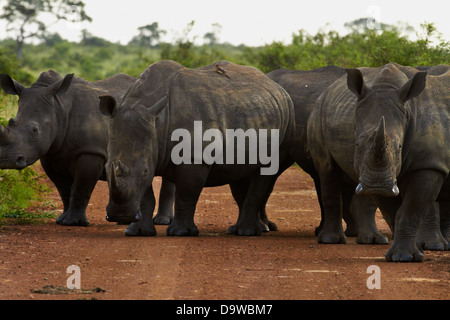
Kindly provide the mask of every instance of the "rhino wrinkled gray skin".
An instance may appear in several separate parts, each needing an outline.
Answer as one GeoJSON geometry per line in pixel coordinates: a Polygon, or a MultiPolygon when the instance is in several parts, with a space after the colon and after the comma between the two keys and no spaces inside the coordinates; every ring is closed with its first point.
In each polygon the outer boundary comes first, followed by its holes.
{"type": "Polygon", "coordinates": [[[285,162],[295,134],[294,112],[292,101],[286,91],[257,69],[238,65],[225,61],[218,62],[226,71],[230,78],[216,72],[216,63],[199,69],[180,68],[167,77],[161,75],[168,66],[176,62],[162,61],[150,66],[146,69],[119,104],[112,96],[101,96],[99,109],[110,119],[109,130],[108,159],[106,169],[110,190],[110,198],[107,208],[107,221],[131,222],[126,231],[126,235],[137,236],[148,236],[157,234],[152,219],[155,202],[152,186],[153,176],[160,176],[175,184],[175,212],[173,220],[167,229],[167,235],[193,236],[199,233],[194,221],[195,206],[203,187],[230,184],[231,190],[237,190],[240,213],[237,223],[231,229],[233,233],[241,235],[259,235],[265,229],[259,218],[259,209],[270,192],[276,178],[287,166],[285,162]],[[204,130],[217,129],[226,137],[225,130],[230,129],[254,130],[267,129],[269,142],[272,128],[279,131],[279,171],[274,175],[260,175],[260,169],[265,167],[261,162],[240,164],[196,163],[192,153],[192,163],[174,164],[171,154],[178,142],[171,139],[173,131],[185,128],[193,137],[195,132],[194,121],[201,121],[204,130]],[[242,192],[244,184],[246,192],[242,192]]]}
{"type": "MultiPolygon", "coordinates": [[[[299,166],[313,178],[317,192],[320,206],[322,207],[319,178],[309,153],[306,149],[306,125],[315,101],[322,92],[339,77],[345,74],[345,69],[335,66],[329,66],[308,71],[296,70],[278,69],[267,74],[268,77],[283,87],[289,94],[294,104],[296,129],[296,137],[291,151],[292,163],[296,162],[299,166]]],[[[344,218],[347,228],[345,232],[346,236],[358,236],[357,243],[369,243],[388,244],[387,238],[378,232],[374,219],[376,207],[368,196],[356,202],[353,198],[354,185],[350,184],[345,187],[343,206],[344,218]],[[357,224],[350,211],[352,207],[358,207],[361,223],[357,224]],[[358,206],[360,202],[364,203],[358,206]]],[[[175,191],[174,185],[166,179],[163,179],[158,212],[153,220],[154,224],[169,224],[173,217],[173,199],[175,191]]],[[[266,200],[260,210],[260,218],[267,227],[266,231],[278,230],[277,225],[268,219],[265,206],[266,200]]],[[[322,229],[323,219],[315,231],[316,235],[322,229]]],[[[232,191],[235,198],[240,198],[235,187],[232,191]]]]}
{"type": "Polygon", "coordinates": [[[57,219],[57,223],[64,225],[72,225],[87,226],[86,207],[96,183],[102,176],[107,155],[107,122],[98,109],[98,96],[102,94],[110,94],[119,98],[131,85],[135,79],[125,74],[119,74],[101,81],[89,82],[69,74],[63,78],[56,72],[51,70],[41,74],[36,82],[28,89],[4,74],[0,75],[1,86],[6,93],[19,96],[18,111],[16,118],[10,120],[6,128],[0,125],[0,169],[23,169],[39,160],[48,176],[58,189],[64,206],[64,211],[57,219]]]}
{"type": "MultiPolygon", "coordinates": [[[[320,193],[317,170],[316,172],[310,156],[306,151],[306,124],[315,101],[322,91],[338,78],[345,74],[345,69],[335,66],[329,66],[317,69],[305,71],[297,70],[278,69],[267,74],[268,77],[283,87],[289,94],[294,104],[295,113],[296,135],[291,154],[293,158],[291,162],[297,162],[298,165],[313,178],[319,195],[320,193]]],[[[164,202],[159,202],[167,209],[158,212],[154,219],[154,224],[169,224],[174,214],[169,209],[174,202],[169,200],[174,197],[174,191],[169,186],[171,183],[164,179],[162,186],[163,189],[160,194],[167,194],[164,198],[164,202]]],[[[263,222],[268,226],[268,230],[278,230],[276,224],[268,220],[265,205],[260,210],[260,216],[263,222]]],[[[351,235],[356,235],[357,229],[356,223],[350,215],[345,217],[347,224],[346,234],[351,235]]],[[[316,230],[316,234],[321,227],[320,225],[316,230]]],[[[350,193],[354,193],[352,189],[350,193]]]]}
{"type": "Polygon", "coordinates": [[[386,261],[423,261],[423,249],[446,250],[448,246],[449,228],[449,183],[450,153],[449,106],[450,66],[428,67],[424,71],[391,63],[377,68],[363,68],[347,70],[347,75],[340,78],[320,96],[310,117],[307,130],[309,148],[316,168],[319,172],[325,216],[324,227],[319,235],[319,242],[338,243],[344,239],[340,222],[341,179],[350,179],[357,184],[356,193],[370,195],[394,230],[394,240],[386,255],[386,261]],[[439,214],[441,221],[439,229],[439,214]]]}
{"type": "MultiPolygon", "coordinates": [[[[320,68],[306,71],[300,70],[291,70],[281,69],[270,72],[267,76],[282,86],[289,94],[293,100],[295,112],[296,134],[296,139],[291,153],[295,162],[306,172],[311,176],[314,182],[321,210],[322,219],[320,225],[316,228],[315,232],[317,236],[323,226],[324,221],[319,176],[310,154],[307,150],[307,123],[314,106],[315,101],[325,89],[340,77],[346,74],[345,69],[335,66],[328,66],[320,68]]],[[[357,243],[368,244],[388,244],[388,239],[378,232],[375,222],[375,217],[376,205],[371,201],[370,197],[353,197],[356,184],[346,181],[343,187],[343,216],[347,227],[345,233],[346,236],[357,236],[357,243]],[[358,223],[351,213],[357,211],[358,223]]]]}

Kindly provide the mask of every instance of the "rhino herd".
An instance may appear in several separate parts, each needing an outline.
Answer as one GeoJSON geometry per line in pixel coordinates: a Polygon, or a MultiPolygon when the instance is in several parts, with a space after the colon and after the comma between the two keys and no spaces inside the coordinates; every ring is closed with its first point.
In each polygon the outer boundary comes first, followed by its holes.
{"type": "Polygon", "coordinates": [[[278,69],[266,75],[255,68],[222,61],[196,69],[186,68],[176,62],[164,60],[151,65],[137,78],[122,74],[92,83],[69,74],[64,77],[52,70],[42,73],[32,87],[26,88],[6,74],[0,74],[1,86],[6,93],[19,96],[17,117],[10,120],[7,127],[0,126],[0,169],[23,169],[39,160],[46,173],[58,190],[64,206],[63,212],[57,219],[57,224],[87,226],[86,208],[98,179],[108,181],[110,195],[105,217],[108,221],[127,224],[126,236],[156,236],[155,224],[167,224],[167,235],[194,236],[200,233],[194,222],[196,204],[203,188],[228,184],[239,209],[238,220],[226,232],[253,237],[278,228],[268,217],[265,208],[277,178],[295,162],[310,175],[315,184],[322,218],[316,232],[318,243],[346,243],[346,236],[356,236],[359,244],[389,244],[388,239],[377,230],[374,213],[378,207],[393,233],[393,242],[385,256],[387,261],[423,261],[424,250],[448,250],[450,231],[450,65],[412,68],[392,63],[376,68],[345,69],[334,66],[305,71],[278,69]],[[153,216],[156,202],[152,186],[154,176],[162,176],[162,184],[157,215],[153,216]],[[346,221],[347,229],[343,231],[342,218],[346,221]]]}

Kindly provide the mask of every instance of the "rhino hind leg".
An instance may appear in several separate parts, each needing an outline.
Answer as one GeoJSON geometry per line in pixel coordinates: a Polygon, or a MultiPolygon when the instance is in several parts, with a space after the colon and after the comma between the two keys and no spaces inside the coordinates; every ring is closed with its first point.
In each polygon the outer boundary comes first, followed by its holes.
{"type": "MultiPolygon", "coordinates": [[[[263,176],[258,173],[250,178],[248,181],[248,188],[244,198],[236,202],[241,203],[240,208],[240,213],[236,224],[228,228],[227,233],[239,235],[250,236],[260,235],[269,230],[269,226],[261,220],[261,208],[265,208],[265,205],[277,178],[273,176],[263,176]]],[[[236,191],[236,185],[233,185],[232,191],[234,188],[233,194],[238,194],[236,191]]],[[[241,198],[244,192],[241,192],[240,194],[241,198]]]]}
{"type": "Polygon", "coordinates": [[[153,223],[156,225],[169,225],[173,219],[173,209],[175,194],[175,184],[163,178],[162,181],[159,198],[158,206],[158,210],[157,214],[153,218],[153,223]]]}
{"type": "MultiPolygon", "coordinates": [[[[247,178],[237,182],[230,183],[230,189],[234,199],[238,206],[239,210],[238,221],[242,214],[243,207],[245,199],[247,195],[250,183],[250,179],[247,178]]],[[[265,209],[265,202],[261,207],[259,214],[260,221],[258,221],[263,232],[267,232],[273,230],[278,230],[277,226],[268,219],[265,209]]],[[[234,234],[235,232],[235,224],[228,229],[227,233],[234,234]]]]}

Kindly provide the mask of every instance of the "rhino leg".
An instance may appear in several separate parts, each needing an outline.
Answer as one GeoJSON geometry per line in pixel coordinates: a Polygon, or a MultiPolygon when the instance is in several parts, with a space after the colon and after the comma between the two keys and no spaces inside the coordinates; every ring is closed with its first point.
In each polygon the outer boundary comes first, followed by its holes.
{"type": "MultiPolygon", "coordinates": [[[[249,179],[244,179],[240,181],[230,184],[230,189],[234,199],[238,205],[239,211],[238,222],[240,216],[241,218],[244,202],[249,188],[250,182],[249,184],[249,179]]],[[[275,224],[269,221],[265,209],[265,202],[260,210],[260,219],[259,224],[264,233],[275,229],[270,228],[277,228],[275,224]]],[[[233,233],[234,225],[228,231],[228,233],[233,233]]]]}
{"type": "Polygon", "coordinates": [[[63,213],[55,220],[59,224],[67,216],[70,203],[70,199],[71,187],[73,180],[71,176],[67,173],[59,172],[56,171],[51,164],[43,159],[41,159],[41,164],[45,171],[47,175],[54,184],[58,191],[63,204],[63,213]]]}
{"type": "Polygon", "coordinates": [[[420,225],[416,241],[419,247],[423,247],[423,249],[428,250],[440,251],[448,249],[448,243],[441,233],[439,225],[439,203],[435,202],[434,204],[429,207],[425,216],[420,225]]]}
{"type": "Polygon", "coordinates": [[[323,227],[324,219],[324,213],[323,209],[322,196],[320,184],[320,180],[318,176],[316,177],[315,177],[311,175],[311,176],[313,179],[315,187],[318,200],[320,208],[321,214],[321,221],[319,225],[315,229],[315,236],[318,236],[323,227]]]}
{"type": "Polygon", "coordinates": [[[157,234],[152,217],[153,217],[153,214],[156,202],[152,186],[146,192],[141,202],[140,210],[141,212],[141,219],[137,222],[132,223],[126,228],[125,233],[126,236],[154,236],[157,234]]]}
{"type": "Polygon", "coordinates": [[[322,228],[318,235],[318,242],[328,244],[346,243],[346,239],[342,225],[342,183],[341,172],[335,169],[330,169],[328,172],[320,173],[320,182],[322,197],[323,208],[324,212],[323,219],[324,220],[322,228]]]}
{"type": "Polygon", "coordinates": [[[450,242],[450,204],[449,200],[444,202],[440,202],[439,204],[440,214],[440,224],[441,232],[444,238],[449,242],[450,242]]]}
{"type": "Polygon", "coordinates": [[[242,202],[239,216],[236,224],[228,228],[227,233],[232,234],[250,236],[261,235],[263,232],[268,230],[268,226],[264,223],[262,221],[260,217],[260,211],[261,207],[265,206],[267,200],[274,185],[276,180],[276,176],[267,176],[259,175],[259,172],[250,178],[249,183],[248,190],[245,195],[245,199],[242,202]]]}
{"type": "Polygon", "coordinates": [[[153,220],[154,224],[159,225],[169,225],[173,218],[173,209],[175,193],[175,184],[163,178],[162,181],[158,205],[158,211],[153,220]]]}
{"type": "Polygon", "coordinates": [[[64,183],[59,181],[60,186],[56,185],[62,195],[65,206],[65,212],[57,219],[57,223],[66,226],[88,226],[89,223],[86,217],[86,209],[90,199],[93,190],[102,173],[104,165],[104,160],[102,157],[93,155],[80,155],[68,171],[73,172],[73,178],[70,187],[70,197],[67,206],[67,193],[69,181],[67,179],[64,183]]]}
{"type": "Polygon", "coordinates": [[[358,234],[358,225],[357,221],[352,213],[352,209],[354,190],[353,186],[349,186],[345,185],[342,190],[342,210],[343,218],[346,224],[345,236],[350,237],[356,237],[358,234]]]}
{"type": "Polygon", "coordinates": [[[175,211],[173,220],[166,230],[167,236],[197,236],[199,231],[194,222],[194,215],[197,202],[206,181],[209,169],[200,165],[180,165],[176,167],[175,178],[175,211]]]}
{"type": "Polygon", "coordinates": [[[389,244],[388,238],[380,233],[376,225],[375,218],[375,212],[377,208],[370,196],[354,195],[354,212],[357,217],[358,223],[358,234],[356,242],[360,244],[389,244]]]}
{"type": "Polygon", "coordinates": [[[423,260],[423,252],[422,248],[418,247],[416,241],[416,236],[421,221],[427,213],[429,208],[434,205],[436,199],[443,181],[443,176],[439,172],[432,170],[422,170],[411,173],[402,183],[399,187],[403,192],[403,200],[401,205],[396,214],[394,240],[391,247],[385,255],[387,261],[407,262],[423,260]]]}

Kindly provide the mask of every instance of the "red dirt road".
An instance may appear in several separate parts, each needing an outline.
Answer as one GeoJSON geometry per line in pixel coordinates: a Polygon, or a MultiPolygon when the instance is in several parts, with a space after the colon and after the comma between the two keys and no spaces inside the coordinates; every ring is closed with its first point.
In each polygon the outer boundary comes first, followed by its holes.
{"type": "MultiPolygon", "coordinates": [[[[226,229],[237,220],[237,207],[232,198],[228,186],[204,189],[198,204],[195,219],[200,232],[199,237],[167,237],[165,233],[166,226],[156,226],[158,233],[156,237],[128,237],[124,235],[125,227],[105,221],[105,209],[108,199],[108,191],[106,182],[98,182],[87,211],[90,227],[61,227],[52,220],[40,225],[7,225],[0,229],[0,299],[70,300],[79,299],[163,299],[201,300],[206,299],[269,299],[273,300],[312,299],[383,299],[396,300],[425,299],[448,300],[450,296],[450,253],[426,251],[424,261],[420,263],[386,263],[383,257],[389,246],[377,245],[357,245],[354,238],[348,238],[346,245],[322,245],[317,243],[314,230],[320,221],[320,213],[312,180],[300,168],[292,167],[281,176],[269,201],[267,209],[269,218],[278,225],[279,231],[267,233],[259,237],[242,237],[226,234],[226,229]],[[70,275],[65,272],[71,264],[80,267],[81,290],[66,290],[66,282],[70,275]],[[371,264],[380,267],[380,289],[368,289],[366,280],[372,275],[366,271],[371,264]]],[[[392,238],[388,227],[378,214],[377,219],[380,231],[392,238]]],[[[62,205],[56,192],[50,195],[60,210],[62,205]]],[[[160,179],[155,179],[156,196],[159,191],[160,179]]]]}

